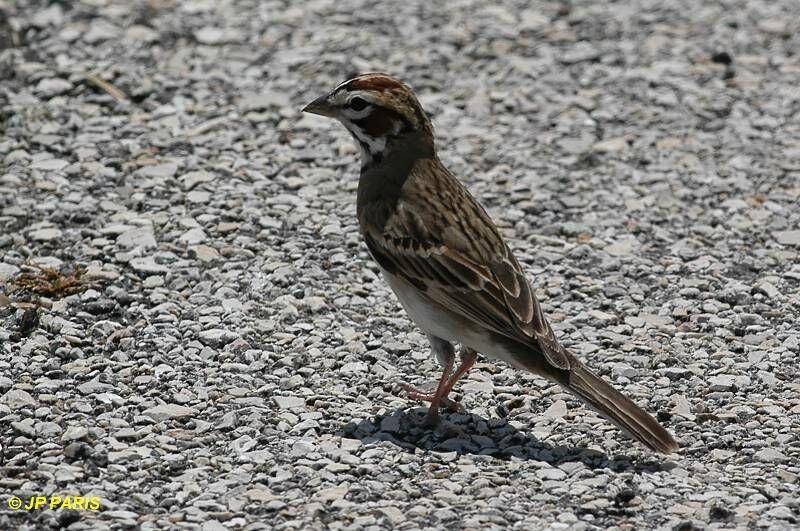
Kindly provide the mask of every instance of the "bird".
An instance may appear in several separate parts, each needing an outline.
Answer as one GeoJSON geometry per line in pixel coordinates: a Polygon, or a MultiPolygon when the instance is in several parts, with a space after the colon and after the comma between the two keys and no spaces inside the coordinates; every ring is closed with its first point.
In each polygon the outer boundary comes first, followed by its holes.
{"type": "Polygon", "coordinates": [[[305,106],[302,111],[338,120],[350,133],[360,149],[361,168],[356,195],[356,210],[360,232],[371,256],[412,321],[427,335],[432,353],[444,369],[435,391],[429,392],[403,384],[410,399],[431,402],[424,422],[435,427],[440,421],[440,407],[458,407],[448,396],[458,380],[473,366],[479,354],[544,377],[571,392],[606,419],[655,452],[669,454],[679,448],[674,438],[656,419],[592,371],[559,342],[520,265],[487,212],[460,181],[445,167],[438,155],[431,121],[410,86],[387,73],[371,72],[353,76],[305,106]],[[459,344],[459,365],[455,368],[455,344],[459,344]]]}

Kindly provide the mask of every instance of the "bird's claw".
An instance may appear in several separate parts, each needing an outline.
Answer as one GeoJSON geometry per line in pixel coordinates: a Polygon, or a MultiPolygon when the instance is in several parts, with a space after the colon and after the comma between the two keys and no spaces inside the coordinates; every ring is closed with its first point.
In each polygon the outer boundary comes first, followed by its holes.
{"type": "MultiPolygon", "coordinates": [[[[436,392],[425,391],[404,382],[400,382],[400,385],[406,393],[408,398],[421,401],[432,402],[436,399],[436,392]]],[[[440,407],[443,407],[449,411],[455,413],[462,413],[466,411],[463,405],[447,397],[443,397],[440,401],[440,407]]]]}

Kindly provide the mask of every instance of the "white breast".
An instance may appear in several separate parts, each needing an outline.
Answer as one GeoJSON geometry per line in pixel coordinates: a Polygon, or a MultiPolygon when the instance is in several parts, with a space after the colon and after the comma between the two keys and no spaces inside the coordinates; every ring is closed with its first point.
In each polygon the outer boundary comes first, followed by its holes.
{"type": "Polygon", "coordinates": [[[382,269],[383,275],[398,298],[411,319],[423,332],[473,349],[486,356],[504,361],[515,367],[522,367],[512,354],[493,342],[487,332],[471,321],[432,302],[423,294],[413,286],[401,278],[393,275],[382,269]]]}

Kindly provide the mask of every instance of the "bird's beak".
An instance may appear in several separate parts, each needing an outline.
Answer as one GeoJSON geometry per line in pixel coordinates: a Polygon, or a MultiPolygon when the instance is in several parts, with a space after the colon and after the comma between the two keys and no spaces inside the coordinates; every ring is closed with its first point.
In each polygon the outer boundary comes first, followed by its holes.
{"type": "Polygon", "coordinates": [[[335,109],[333,105],[330,104],[328,95],[316,99],[307,105],[301,111],[328,117],[333,117],[335,109]]]}

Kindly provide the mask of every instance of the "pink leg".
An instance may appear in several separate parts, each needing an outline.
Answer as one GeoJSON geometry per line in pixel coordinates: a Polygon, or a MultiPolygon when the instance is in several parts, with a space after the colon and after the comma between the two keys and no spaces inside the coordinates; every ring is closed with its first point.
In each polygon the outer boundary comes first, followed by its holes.
{"type": "Polygon", "coordinates": [[[474,364],[477,358],[477,352],[474,350],[463,346],[461,354],[461,363],[447,383],[444,397],[446,397],[460,378],[470,370],[474,364]]]}
{"type": "Polygon", "coordinates": [[[449,409],[457,411],[461,409],[460,405],[448,398],[449,393],[457,382],[474,364],[477,357],[477,352],[471,349],[463,348],[462,351],[460,364],[452,376],[448,377],[453,365],[453,360],[451,359],[445,364],[442,376],[434,393],[421,391],[406,384],[402,384],[408,394],[409,398],[431,402],[429,410],[426,416],[425,423],[429,425],[434,425],[438,422],[439,414],[439,408],[443,405],[449,409]]]}

